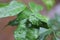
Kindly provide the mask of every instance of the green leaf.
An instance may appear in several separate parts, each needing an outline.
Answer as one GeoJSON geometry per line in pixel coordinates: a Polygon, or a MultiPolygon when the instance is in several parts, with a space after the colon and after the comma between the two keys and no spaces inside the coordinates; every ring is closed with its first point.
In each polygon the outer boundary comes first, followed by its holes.
{"type": "Polygon", "coordinates": [[[15,40],[25,40],[26,39],[26,35],[27,29],[25,25],[26,19],[25,19],[21,21],[20,21],[18,26],[16,30],[15,29],[14,34],[15,40]]]}
{"type": "Polygon", "coordinates": [[[39,18],[38,20],[35,16],[31,16],[30,15],[29,20],[33,25],[37,25],[38,27],[40,20],[39,22],[39,18]]]}
{"type": "Polygon", "coordinates": [[[38,12],[44,9],[43,8],[41,5],[38,5],[32,2],[31,3],[30,1],[29,6],[32,12],[38,12]]]}
{"type": "Polygon", "coordinates": [[[47,23],[49,19],[46,17],[38,13],[37,14],[36,12],[35,17],[42,21],[47,23]]]}
{"type": "Polygon", "coordinates": [[[39,33],[38,29],[33,28],[29,29],[31,28],[26,29],[28,30],[26,35],[28,35],[25,37],[29,40],[36,40],[38,38],[39,34],[39,33]]]}
{"type": "Polygon", "coordinates": [[[26,32],[27,30],[25,24],[20,24],[16,30],[15,30],[14,34],[15,40],[25,40],[26,38],[26,32]]]}
{"type": "Polygon", "coordinates": [[[40,27],[40,34],[41,34],[47,31],[48,29],[40,27]]]}
{"type": "Polygon", "coordinates": [[[25,19],[21,21],[20,22],[17,28],[14,32],[14,34],[15,40],[33,40],[37,39],[37,38],[39,34],[39,33],[38,29],[32,28],[28,28],[26,25],[26,19],[25,19]]]}
{"type": "Polygon", "coordinates": [[[60,31],[57,31],[56,34],[57,39],[60,39],[60,31]]]}
{"type": "Polygon", "coordinates": [[[48,30],[40,34],[39,40],[40,39],[41,40],[45,40],[46,37],[52,33],[52,32],[49,28],[48,30]]]}
{"type": "Polygon", "coordinates": [[[43,16],[38,12],[44,8],[40,5],[38,5],[32,2],[30,2],[29,5],[30,9],[33,13],[35,17],[36,17],[40,20],[46,22],[48,21],[48,18],[44,16],[43,16]]]}
{"type": "Polygon", "coordinates": [[[0,18],[2,18],[10,16],[14,16],[18,14],[26,8],[27,7],[23,4],[16,1],[13,1],[9,3],[10,4],[4,7],[0,8],[0,18]]]}
{"type": "Polygon", "coordinates": [[[30,9],[33,13],[35,16],[36,17],[42,21],[47,22],[48,20],[48,18],[43,16],[38,12],[44,8],[40,5],[38,5],[32,2],[30,2],[29,5],[30,9]]]}
{"type": "Polygon", "coordinates": [[[34,28],[44,27],[45,28],[49,28],[47,24],[47,21],[46,23],[37,18],[33,15],[34,16],[30,16],[29,18],[29,22],[33,25],[34,28]]]}
{"type": "Polygon", "coordinates": [[[25,8],[25,10],[24,10],[19,14],[17,15],[17,19],[20,20],[26,19],[27,18],[28,19],[30,15],[31,17],[32,13],[29,9],[30,8],[25,8]]]}

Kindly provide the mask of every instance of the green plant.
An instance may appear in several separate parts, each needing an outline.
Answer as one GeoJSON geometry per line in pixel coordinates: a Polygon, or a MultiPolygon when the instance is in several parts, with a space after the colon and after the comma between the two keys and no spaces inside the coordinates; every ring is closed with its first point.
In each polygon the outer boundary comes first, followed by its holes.
{"type": "MultiPolygon", "coordinates": [[[[20,3],[16,1],[12,1],[11,3],[6,6],[0,8],[0,18],[8,17],[11,16],[15,16],[16,14],[16,19],[13,20],[9,22],[6,26],[9,25],[14,26],[18,26],[16,30],[15,29],[14,34],[15,40],[37,40],[39,35],[40,30],[39,29],[40,27],[49,28],[47,24],[48,18],[46,18],[46,17],[41,15],[40,13],[39,15],[39,11],[43,9],[44,8],[40,5],[38,5],[32,2],[28,4],[28,8],[25,4],[21,3],[20,3]],[[4,11],[4,12],[3,13],[3,11],[4,11]]],[[[2,28],[2,30],[3,30],[3,29],[2,28]]]]}
{"type": "MultiPolygon", "coordinates": [[[[15,40],[47,40],[46,37],[51,34],[53,34],[53,37],[52,40],[58,40],[56,39],[56,36],[59,36],[60,32],[57,32],[59,29],[58,29],[60,25],[59,24],[60,24],[59,22],[60,22],[59,20],[59,16],[56,15],[56,17],[54,19],[51,19],[51,20],[44,16],[42,16],[41,14],[39,14],[39,11],[41,11],[43,8],[41,5],[38,5],[32,2],[29,3],[27,7],[25,4],[16,1],[12,1],[12,2],[5,6],[2,5],[3,7],[0,8],[0,18],[9,17],[9,16],[16,16],[16,19],[15,19],[11,21],[5,26],[10,25],[10,26],[17,26],[16,30],[14,31],[14,38],[15,38],[15,40]],[[46,31],[43,32],[40,30],[41,28],[46,28],[46,31]],[[56,25],[56,24],[58,24],[56,25]],[[57,20],[58,19],[58,20],[57,20]],[[56,32],[57,32],[57,33],[56,32]]],[[[41,29],[44,30],[44,29],[41,29]]]]}

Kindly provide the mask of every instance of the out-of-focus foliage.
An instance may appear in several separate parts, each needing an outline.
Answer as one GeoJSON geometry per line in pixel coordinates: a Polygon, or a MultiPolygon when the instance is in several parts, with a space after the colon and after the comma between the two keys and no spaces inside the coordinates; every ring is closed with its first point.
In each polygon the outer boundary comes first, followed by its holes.
{"type": "Polygon", "coordinates": [[[42,0],[46,6],[49,11],[54,5],[55,3],[55,0],[42,0]]]}
{"type": "Polygon", "coordinates": [[[60,40],[59,37],[60,39],[60,15],[55,14],[55,18],[49,20],[47,24],[48,24],[49,28],[49,30],[48,28],[45,32],[39,31],[42,32],[40,36],[40,38],[41,40],[45,40],[47,36],[49,36],[51,33],[53,36],[51,40],[60,40]],[[43,36],[42,37],[42,35],[43,35],[43,36]]]}
{"type": "Polygon", "coordinates": [[[43,10],[43,7],[40,5],[38,5],[32,2],[31,3],[30,1],[29,6],[32,12],[40,12],[38,11],[43,10]]]}
{"type": "Polygon", "coordinates": [[[4,7],[8,5],[10,3],[0,3],[0,7],[4,7]]]}

